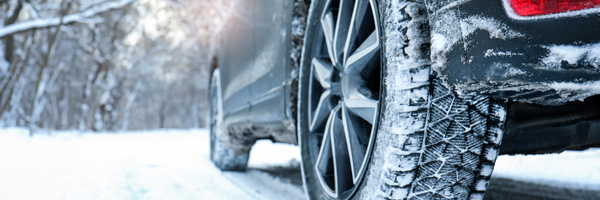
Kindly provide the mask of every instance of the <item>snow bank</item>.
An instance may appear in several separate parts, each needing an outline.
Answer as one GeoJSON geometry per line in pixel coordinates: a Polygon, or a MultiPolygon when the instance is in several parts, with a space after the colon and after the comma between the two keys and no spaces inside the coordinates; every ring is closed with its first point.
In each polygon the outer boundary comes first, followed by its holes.
{"type": "Polygon", "coordinates": [[[584,151],[568,151],[558,154],[534,155],[498,156],[492,177],[501,178],[505,178],[554,186],[568,188],[589,189],[600,190],[600,148],[597,148],[584,151]]]}
{"type": "Polygon", "coordinates": [[[298,147],[293,145],[278,143],[274,143],[269,140],[261,140],[257,141],[251,152],[250,159],[248,164],[250,168],[281,167],[300,167],[300,151],[298,147]]]}

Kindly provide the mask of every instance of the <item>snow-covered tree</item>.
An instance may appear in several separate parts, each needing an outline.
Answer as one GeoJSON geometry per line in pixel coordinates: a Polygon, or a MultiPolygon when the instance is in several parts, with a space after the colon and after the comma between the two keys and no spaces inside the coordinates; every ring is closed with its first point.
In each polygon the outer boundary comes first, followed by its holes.
{"type": "Polygon", "coordinates": [[[112,130],[121,129],[178,128],[203,127],[207,110],[207,98],[208,70],[212,56],[215,38],[233,1],[224,0],[0,0],[0,126],[27,126],[34,130],[41,128],[46,129],[112,130]]]}

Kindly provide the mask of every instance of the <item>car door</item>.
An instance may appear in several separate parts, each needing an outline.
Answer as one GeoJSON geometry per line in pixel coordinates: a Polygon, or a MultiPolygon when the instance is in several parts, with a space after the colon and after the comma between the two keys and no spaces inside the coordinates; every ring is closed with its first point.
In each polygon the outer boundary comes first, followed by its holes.
{"type": "Polygon", "coordinates": [[[270,0],[253,0],[252,8],[253,10],[253,38],[254,52],[253,68],[250,78],[251,85],[250,92],[252,96],[250,116],[252,122],[256,124],[278,122],[286,119],[286,88],[289,79],[290,51],[290,29],[293,5],[292,1],[270,0]]]}
{"type": "Polygon", "coordinates": [[[250,79],[253,69],[254,51],[253,26],[253,11],[247,8],[253,5],[252,1],[241,0],[236,2],[231,15],[225,23],[223,28],[220,32],[218,63],[221,74],[223,102],[223,111],[225,122],[229,127],[230,124],[247,123],[249,116],[249,101],[252,97],[250,93],[250,79]]]}

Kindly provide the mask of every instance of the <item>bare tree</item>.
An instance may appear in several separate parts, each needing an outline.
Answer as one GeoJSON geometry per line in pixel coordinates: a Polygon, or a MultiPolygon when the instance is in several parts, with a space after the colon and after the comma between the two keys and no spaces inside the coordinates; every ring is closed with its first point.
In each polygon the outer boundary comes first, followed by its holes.
{"type": "Polygon", "coordinates": [[[8,0],[0,1],[0,126],[26,126],[33,130],[48,129],[113,130],[163,128],[186,128],[206,126],[208,71],[215,45],[214,39],[227,15],[232,1],[224,0],[56,0],[50,1],[8,0]]]}

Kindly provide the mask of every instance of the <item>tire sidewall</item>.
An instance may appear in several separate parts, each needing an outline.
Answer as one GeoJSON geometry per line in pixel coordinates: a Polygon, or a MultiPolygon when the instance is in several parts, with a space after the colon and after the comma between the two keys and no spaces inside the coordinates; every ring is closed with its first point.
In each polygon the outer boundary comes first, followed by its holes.
{"type": "Polygon", "coordinates": [[[308,122],[308,102],[306,99],[309,92],[308,83],[310,76],[312,54],[315,49],[311,40],[316,36],[318,30],[319,13],[316,13],[324,7],[326,2],[325,0],[313,0],[310,5],[308,18],[307,21],[307,29],[305,35],[300,68],[298,90],[298,125],[298,142],[301,152],[301,167],[304,186],[308,199],[328,199],[323,195],[326,192],[320,187],[318,178],[314,172],[314,167],[312,159],[310,155],[310,148],[307,134],[309,133],[308,122]]]}

